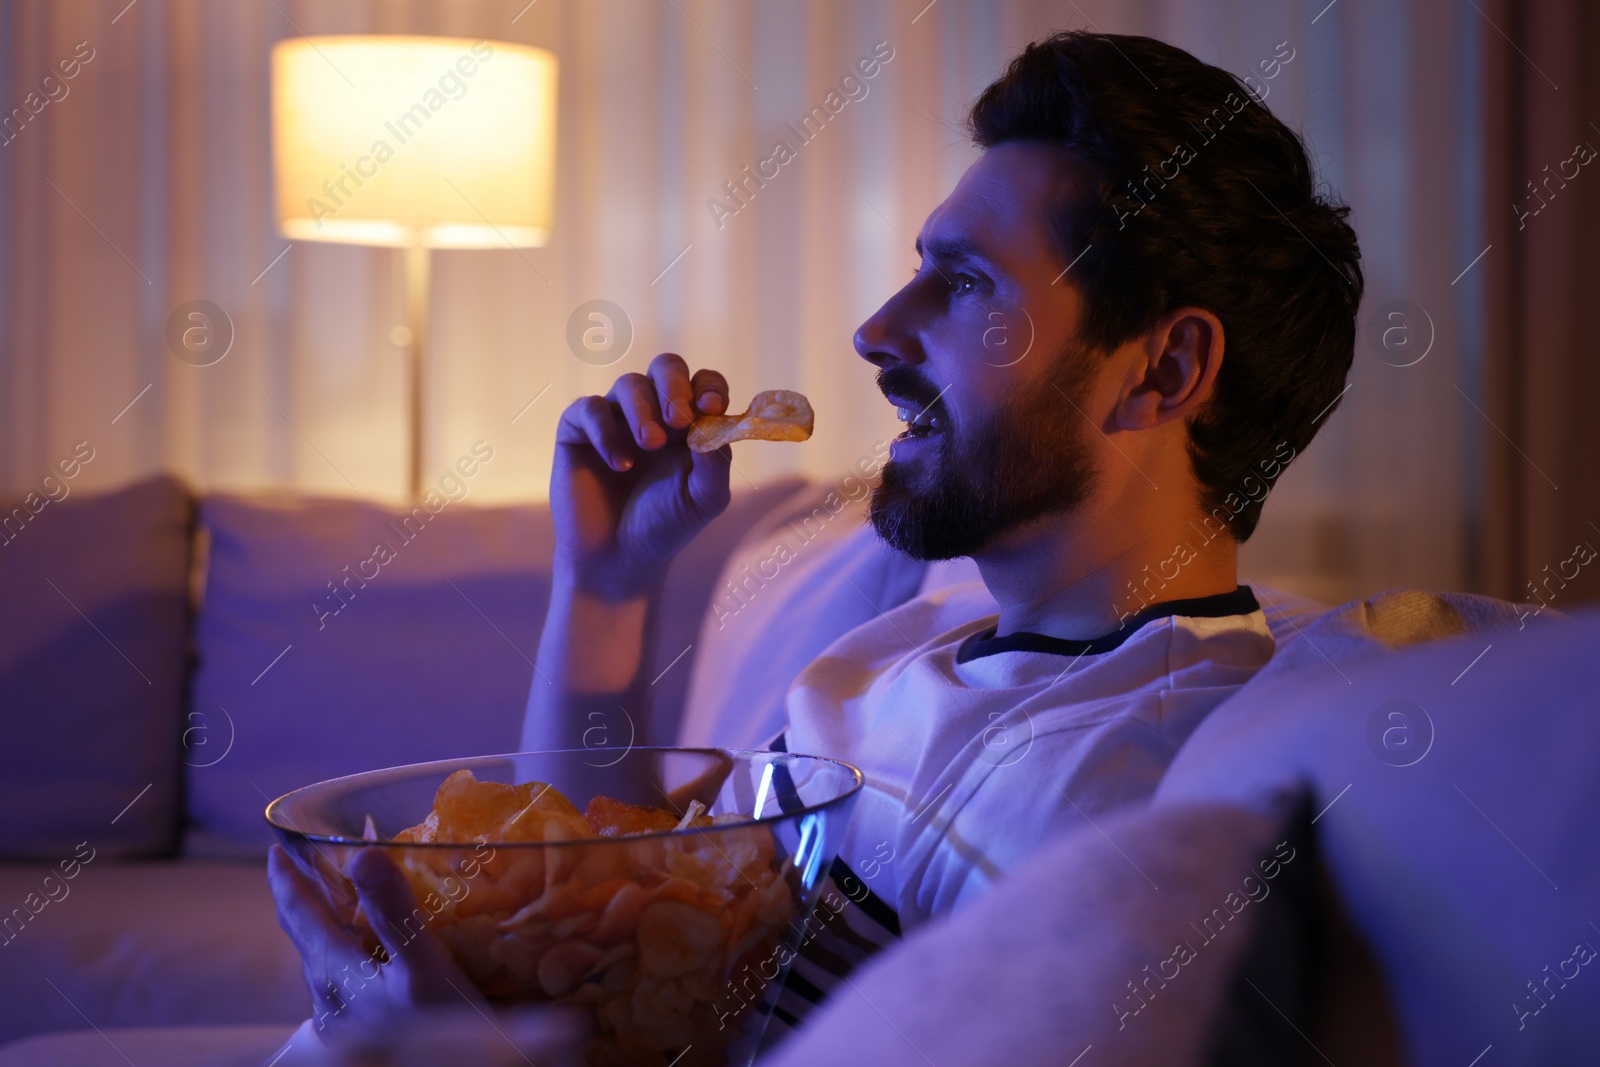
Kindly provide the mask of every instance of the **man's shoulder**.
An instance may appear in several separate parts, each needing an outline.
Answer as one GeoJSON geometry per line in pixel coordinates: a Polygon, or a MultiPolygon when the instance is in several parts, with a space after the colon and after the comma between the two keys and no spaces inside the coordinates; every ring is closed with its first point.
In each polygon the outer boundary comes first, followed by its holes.
{"type": "Polygon", "coordinates": [[[875,615],[836,638],[801,674],[845,663],[852,669],[886,670],[898,662],[909,662],[938,649],[957,644],[970,635],[994,625],[997,619],[997,605],[981,582],[955,584],[928,591],[898,605],[877,611],[875,615]]]}
{"type": "Polygon", "coordinates": [[[998,604],[981,580],[953,584],[925,591],[857,628],[852,634],[872,629],[878,636],[895,635],[901,653],[919,653],[942,646],[995,624],[998,617],[998,604]]]}
{"type": "Polygon", "coordinates": [[[900,606],[901,609],[920,607],[923,611],[965,614],[975,619],[998,615],[998,603],[982,580],[971,580],[958,582],[924,590],[900,606]]]}

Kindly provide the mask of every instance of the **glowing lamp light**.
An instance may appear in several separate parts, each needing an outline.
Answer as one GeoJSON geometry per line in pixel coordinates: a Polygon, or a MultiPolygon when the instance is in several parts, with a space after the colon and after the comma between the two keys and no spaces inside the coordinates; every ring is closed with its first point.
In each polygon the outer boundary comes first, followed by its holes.
{"type": "Polygon", "coordinates": [[[402,247],[454,248],[535,247],[548,242],[553,206],[558,60],[546,50],[507,42],[411,36],[325,36],[282,40],[272,49],[272,121],[278,222],[285,238],[402,247]]]}
{"type": "Polygon", "coordinates": [[[411,352],[410,481],[412,497],[421,499],[424,365],[431,248],[530,248],[547,244],[552,226],[558,65],[554,54],[542,49],[508,42],[419,36],[322,36],[285,39],[271,49],[272,127],[276,213],[280,232],[287,239],[405,248],[409,329],[392,334],[405,339],[411,352]]]}

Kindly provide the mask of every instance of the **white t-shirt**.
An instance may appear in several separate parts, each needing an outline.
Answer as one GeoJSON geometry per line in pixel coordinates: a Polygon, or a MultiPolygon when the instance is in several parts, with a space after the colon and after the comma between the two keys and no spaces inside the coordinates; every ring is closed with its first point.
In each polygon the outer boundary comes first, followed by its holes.
{"type": "Polygon", "coordinates": [[[847,973],[889,940],[961,905],[1031,857],[1044,840],[1118,807],[1150,797],[1177,750],[1204,717],[1265,665],[1275,649],[1271,632],[1248,587],[1229,594],[1150,606],[1114,633],[1091,641],[1071,641],[1025,633],[996,638],[993,601],[980,583],[966,583],[921,596],[842,636],[798,676],[787,694],[788,729],[775,747],[847,761],[863,770],[866,781],[830,881],[779,1001],[777,1031],[793,1025],[847,973]]]}

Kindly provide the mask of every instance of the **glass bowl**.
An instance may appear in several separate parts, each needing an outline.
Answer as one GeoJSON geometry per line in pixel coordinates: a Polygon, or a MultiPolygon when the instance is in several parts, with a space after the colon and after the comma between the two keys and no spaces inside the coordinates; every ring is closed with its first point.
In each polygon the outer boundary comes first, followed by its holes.
{"type": "Polygon", "coordinates": [[[320,881],[335,912],[382,957],[345,872],[360,848],[381,847],[406,875],[419,904],[400,935],[410,940],[424,929],[439,937],[490,1002],[509,1007],[544,1002],[579,1005],[593,1014],[594,1034],[587,1051],[591,1064],[747,1064],[752,1062],[780,987],[836,854],[863,779],[856,767],[830,759],[778,752],[634,747],[620,757],[595,749],[494,755],[407,765],[332,779],[296,790],[269,803],[265,816],[293,860],[320,881]],[[545,840],[495,840],[483,833],[462,844],[392,839],[430,817],[441,782],[463,768],[482,782],[549,784],[581,811],[595,796],[692,817],[704,806],[696,825],[611,836],[583,836],[587,824],[537,786],[508,826],[539,825],[525,835],[545,840]]]}

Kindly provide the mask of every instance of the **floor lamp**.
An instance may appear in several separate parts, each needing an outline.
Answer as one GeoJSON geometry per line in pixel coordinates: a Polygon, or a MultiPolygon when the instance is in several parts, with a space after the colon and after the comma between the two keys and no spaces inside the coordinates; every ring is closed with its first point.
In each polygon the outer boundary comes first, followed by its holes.
{"type": "Polygon", "coordinates": [[[555,144],[557,61],[547,50],[498,41],[412,36],[324,36],[284,39],[271,50],[272,130],[277,219],[283,237],[404,249],[410,394],[408,484],[412,499],[423,496],[425,377],[431,250],[441,248],[518,248],[545,245],[551,228],[555,144]]]}

